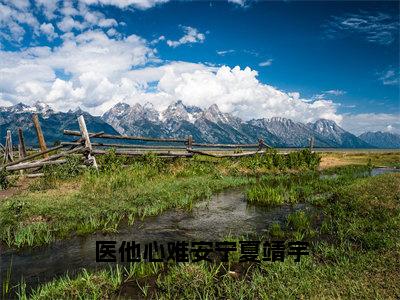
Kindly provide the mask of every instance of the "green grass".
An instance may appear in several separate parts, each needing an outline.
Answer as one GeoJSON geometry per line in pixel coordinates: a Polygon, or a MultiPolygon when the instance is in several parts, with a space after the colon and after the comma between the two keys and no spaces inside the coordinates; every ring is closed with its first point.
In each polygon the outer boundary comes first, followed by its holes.
{"type": "Polygon", "coordinates": [[[285,235],[285,234],[281,227],[279,223],[275,223],[270,227],[269,231],[269,235],[273,238],[278,238],[282,239],[285,235]]]}
{"type": "Polygon", "coordinates": [[[327,194],[332,193],[340,186],[348,184],[357,178],[367,177],[371,168],[369,165],[348,165],[350,166],[338,167],[325,170],[321,173],[314,170],[304,170],[300,172],[269,174],[260,177],[258,182],[247,189],[246,193],[248,202],[257,205],[273,206],[274,205],[301,203],[307,202],[317,206],[321,204],[318,201],[325,198],[327,194]]]}
{"type": "Polygon", "coordinates": [[[310,218],[304,211],[299,211],[288,215],[287,220],[287,226],[293,230],[300,231],[305,231],[310,228],[311,223],[310,218]]]}
{"type": "Polygon", "coordinates": [[[285,201],[285,197],[286,191],[283,187],[277,186],[279,187],[273,187],[262,185],[257,185],[247,190],[247,203],[256,203],[260,205],[272,206],[277,205],[282,205],[285,201]]]}
{"type": "Polygon", "coordinates": [[[366,151],[362,152],[354,152],[350,151],[348,152],[339,152],[321,153],[322,163],[322,167],[324,168],[328,166],[331,167],[337,164],[341,165],[346,164],[359,164],[364,165],[369,163],[374,166],[400,167],[400,151],[386,152],[370,152],[366,151]]]}
{"type": "MultiPolygon", "coordinates": [[[[79,175],[80,183],[76,189],[42,190],[31,192],[1,204],[0,208],[2,233],[1,239],[15,246],[48,242],[57,237],[68,236],[72,231],[84,234],[97,230],[115,231],[122,218],[134,223],[135,219],[157,214],[167,209],[178,207],[190,208],[196,199],[206,197],[223,188],[251,184],[247,194],[254,197],[253,205],[266,205],[259,200],[272,195],[274,205],[303,202],[316,208],[317,214],[300,211],[288,216],[286,225],[283,229],[277,222],[269,230],[269,238],[295,240],[311,238],[312,248],[310,257],[302,257],[301,263],[295,263],[291,257],[283,262],[253,264],[247,263],[238,263],[238,255],[232,255],[229,263],[150,264],[145,263],[99,271],[85,271],[73,278],[66,276],[43,285],[28,293],[21,283],[19,295],[21,299],[56,299],[63,298],[86,299],[99,299],[114,298],[127,292],[127,296],[164,299],[296,299],[300,298],[323,299],[397,299],[400,295],[400,234],[400,174],[387,174],[374,177],[366,177],[365,172],[370,166],[350,166],[323,171],[323,175],[337,175],[320,178],[318,172],[300,167],[301,172],[283,172],[280,167],[267,168],[256,159],[244,160],[217,160],[201,157],[166,164],[150,156],[141,161],[135,161],[127,168],[121,168],[121,163],[117,163],[97,174],[89,172],[79,175]],[[273,170],[272,175],[264,170],[273,170]]],[[[258,159],[271,161],[271,157],[258,159]]]]}
{"type": "MultiPolygon", "coordinates": [[[[354,178],[345,185],[338,185],[344,181],[339,181],[333,192],[326,196],[322,209],[325,221],[324,230],[319,232],[323,238],[313,241],[311,256],[303,256],[300,263],[295,263],[291,257],[282,262],[263,262],[259,264],[239,263],[232,261],[228,263],[211,263],[161,264],[156,266],[149,264],[132,265],[125,270],[121,269],[90,273],[86,272],[73,279],[67,277],[54,281],[39,288],[29,296],[33,299],[54,299],[64,295],[68,297],[100,299],[114,297],[127,285],[132,285],[144,297],[163,299],[183,298],[188,299],[296,299],[301,298],[322,299],[361,299],[397,299],[400,294],[400,275],[398,271],[400,267],[400,235],[400,174],[387,174],[372,178],[354,178]]],[[[280,237],[287,232],[304,231],[310,227],[310,217],[303,212],[297,212],[288,217],[288,227],[284,232],[276,223],[270,230],[270,235],[280,237]]],[[[27,297],[25,292],[21,298],[27,297]]]]}
{"type": "Polygon", "coordinates": [[[83,185],[76,191],[69,191],[64,194],[57,191],[33,192],[4,201],[1,205],[0,210],[1,217],[0,222],[1,234],[1,240],[12,246],[20,247],[26,245],[30,246],[48,243],[56,238],[65,237],[72,233],[85,234],[100,230],[107,232],[116,231],[118,225],[123,218],[135,219],[158,214],[165,210],[173,208],[190,208],[195,200],[208,197],[214,192],[227,188],[246,184],[250,181],[245,178],[224,177],[218,178],[212,175],[202,175],[194,177],[179,177],[167,174],[150,174],[139,165],[130,167],[116,172],[97,174],[87,174],[81,178],[83,185]]]}
{"type": "Polygon", "coordinates": [[[11,247],[35,246],[49,243],[58,238],[65,238],[74,233],[85,235],[96,231],[115,232],[122,220],[127,220],[131,224],[138,218],[157,215],[168,209],[181,208],[191,209],[196,200],[210,197],[214,193],[224,189],[245,185],[254,182],[254,174],[263,174],[269,170],[296,165],[301,168],[313,167],[319,156],[305,151],[292,154],[290,159],[272,152],[250,158],[246,157],[234,160],[224,159],[215,160],[202,157],[172,161],[166,161],[150,155],[135,159],[116,156],[114,150],[108,154],[99,158],[100,171],[88,170],[84,171],[79,166],[79,157],[70,158],[66,164],[59,166],[49,166],[44,169],[44,176],[33,183],[27,192],[0,202],[0,241],[11,247]]]}

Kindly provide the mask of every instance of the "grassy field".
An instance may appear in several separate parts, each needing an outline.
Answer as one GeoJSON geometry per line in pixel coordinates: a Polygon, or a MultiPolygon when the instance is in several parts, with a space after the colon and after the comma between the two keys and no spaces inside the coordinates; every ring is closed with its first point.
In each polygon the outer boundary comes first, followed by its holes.
{"type": "Polygon", "coordinates": [[[89,170],[81,172],[78,161],[71,159],[67,164],[57,167],[51,166],[44,170],[45,176],[32,183],[28,190],[0,202],[0,241],[11,247],[33,246],[50,243],[56,238],[64,238],[74,234],[88,234],[96,231],[115,232],[123,219],[131,223],[137,218],[156,215],[165,210],[175,208],[191,208],[195,200],[206,198],[221,190],[250,184],[266,172],[281,172],[285,169],[305,169],[314,168],[318,165],[319,157],[306,151],[283,157],[273,152],[269,155],[251,157],[234,160],[205,158],[183,159],[167,162],[153,156],[147,156],[140,160],[127,161],[111,152],[99,160],[100,172],[89,170]]]}
{"type": "Polygon", "coordinates": [[[400,152],[359,152],[353,151],[355,152],[337,152],[321,153],[321,162],[320,167],[323,169],[352,164],[367,164],[369,163],[376,166],[381,166],[396,167],[400,168],[400,152]]]}
{"type": "MultiPolygon", "coordinates": [[[[167,264],[145,263],[94,272],[84,271],[75,278],[65,277],[43,285],[31,292],[26,292],[23,282],[19,288],[19,298],[24,299],[51,299],[72,298],[76,299],[143,298],[176,299],[256,299],[341,298],[398,299],[400,295],[400,234],[400,174],[388,174],[366,178],[365,173],[373,164],[393,166],[398,160],[398,154],[386,154],[377,158],[376,154],[356,156],[346,161],[347,167],[341,163],[324,170],[322,178],[316,169],[320,160],[312,154],[305,152],[284,158],[272,154],[266,157],[233,160],[215,160],[202,157],[166,163],[150,156],[141,161],[130,162],[129,167],[122,167],[125,163],[111,154],[103,158],[108,167],[97,173],[76,171],[73,161],[59,169],[47,170],[45,178],[37,180],[28,191],[0,203],[0,225],[2,242],[14,247],[47,243],[74,233],[85,234],[96,231],[115,231],[123,218],[132,223],[137,218],[158,214],[167,209],[179,207],[190,209],[195,201],[224,188],[242,186],[246,191],[248,202],[263,206],[276,206],[288,203],[306,203],[317,209],[315,213],[296,212],[287,217],[286,226],[273,225],[265,239],[310,240],[312,254],[296,264],[291,257],[283,262],[239,263],[237,256],[232,256],[229,263],[203,263],[167,264]]],[[[330,156],[323,155],[322,162],[330,156]]]]}

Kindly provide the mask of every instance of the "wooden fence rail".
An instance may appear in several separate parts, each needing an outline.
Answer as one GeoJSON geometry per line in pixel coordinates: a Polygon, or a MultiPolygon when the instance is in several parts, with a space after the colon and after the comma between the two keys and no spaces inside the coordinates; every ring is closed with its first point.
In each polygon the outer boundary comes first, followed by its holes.
{"type": "MultiPolygon", "coordinates": [[[[93,147],[102,147],[123,148],[144,149],[183,149],[183,150],[187,148],[186,146],[173,146],[153,145],[145,145],[127,144],[115,143],[117,144],[109,143],[101,143],[93,142],[91,143],[93,147]]],[[[71,142],[62,142],[61,145],[66,145],[66,146],[70,145],[77,146],[81,145],[81,143],[71,142]]]]}
{"type": "MultiPolygon", "coordinates": [[[[186,139],[166,138],[160,138],[142,137],[136,136],[118,135],[106,134],[102,134],[96,137],[97,138],[112,139],[133,140],[143,141],[164,142],[171,142],[176,143],[174,142],[180,143],[188,141],[186,139]]],[[[79,131],[65,130],[63,131],[65,135],[77,136],[81,136],[81,134],[79,131]]],[[[95,133],[89,133],[91,135],[95,133]]]]}
{"type": "MultiPolygon", "coordinates": [[[[243,157],[266,153],[265,148],[273,148],[265,143],[263,139],[259,139],[258,143],[248,144],[196,143],[192,136],[185,138],[161,138],[121,135],[107,134],[103,132],[89,133],[83,115],[77,119],[81,131],[63,130],[64,135],[80,137],[73,141],[64,141],[59,145],[51,148],[47,148],[37,115],[33,115],[32,119],[35,127],[40,147],[40,151],[31,155],[27,155],[22,129],[18,128],[19,152],[19,158],[14,160],[12,149],[11,132],[7,130],[6,146],[2,147],[4,154],[4,161],[1,167],[8,171],[32,170],[36,171],[47,165],[56,165],[65,163],[68,156],[79,154],[83,155],[85,164],[93,167],[98,168],[95,156],[107,154],[109,149],[115,149],[115,154],[127,156],[140,156],[150,152],[155,154],[160,157],[165,158],[191,157],[198,154],[217,158],[232,157],[243,157]],[[135,141],[151,142],[153,144],[143,144],[115,143],[91,142],[92,138],[99,139],[103,139],[135,141]],[[242,148],[248,150],[244,152],[232,153],[232,150],[242,148]],[[253,147],[254,151],[250,151],[253,147]],[[52,152],[56,153],[49,155],[52,152]]],[[[23,174],[28,177],[35,177],[42,176],[43,172],[34,174],[28,172],[23,174]]],[[[312,150],[314,146],[314,139],[312,136],[309,141],[309,149],[312,150]]]]}

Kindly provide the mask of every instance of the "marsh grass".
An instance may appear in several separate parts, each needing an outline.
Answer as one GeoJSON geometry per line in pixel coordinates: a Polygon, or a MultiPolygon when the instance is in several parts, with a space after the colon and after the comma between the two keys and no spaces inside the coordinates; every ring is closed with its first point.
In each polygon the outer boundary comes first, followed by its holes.
{"type": "Polygon", "coordinates": [[[279,223],[275,223],[273,224],[272,224],[269,230],[269,235],[273,238],[283,238],[285,236],[285,232],[282,229],[280,224],[279,223]]]}
{"type": "Polygon", "coordinates": [[[252,204],[269,206],[287,204],[303,203],[307,202],[317,206],[322,206],[324,205],[328,195],[332,194],[338,187],[349,184],[356,179],[368,177],[371,170],[370,165],[349,165],[351,166],[338,167],[320,172],[311,169],[305,169],[300,172],[268,174],[261,176],[255,185],[250,186],[246,191],[247,201],[252,204]]]}
{"type": "MultiPolygon", "coordinates": [[[[44,176],[32,184],[29,191],[0,203],[0,240],[10,246],[18,247],[39,245],[49,243],[57,238],[64,238],[74,233],[82,235],[97,231],[116,232],[122,220],[127,220],[131,224],[136,219],[157,215],[168,209],[179,208],[191,209],[196,200],[210,197],[214,193],[226,188],[246,185],[254,182],[254,174],[262,174],[271,169],[292,167],[309,168],[318,160],[318,156],[307,151],[291,154],[290,159],[278,154],[273,151],[264,155],[259,155],[250,158],[246,157],[238,159],[215,159],[196,156],[192,159],[164,160],[152,154],[146,155],[136,159],[118,156],[112,150],[99,158],[100,172],[95,172],[91,169],[84,170],[80,166],[79,155],[68,158],[67,163],[59,166],[49,166],[44,169],[44,176]]],[[[270,191],[275,203],[281,203],[279,191],[270,191]]]]}
{"type": "Polygon", "coordinates": [[[253,172],[257,172],[257,170],[276,169],[280,170],[295,169],[316,169],[320,162],[320,157],[318,153],[311,152],[307,149],[291,152],[286,155],[279,154],[275,149],[269,149],[265,154],[246,157],[240,160],[241,167],[250,168],[253,172]]]}
{"type": "MultiPolygon", "coordinates": [[[[229,263],[212,263],[162,264],[158,265],[144,264],[135,264],[124,270],[121,269],[90,273],[86,272],[73,279],[69,278],[60,279],[45,285],[26,296],[33,299],[54,299],[64,295],[76,298],[104,299],[114,297],[127,281],[137,285],[142,297],[162,299],[265,299],[270,298],[283,299],[316,298],[335,299],[342,298],[395,299],[400,293],[398,282],[400,281],[398,252],[400,224],[400,174],[387,174],[376,177],[345,179],[332,179],[337,186],[327,195],[322,208],[324,215],[324,230],[321,234],[332,238],[317,240],[312,243],[311,256],[303,256],[300,263],[295,263],[291,257],[282,262],[269,262],[238,264],[238,252],[231,258],[229,263]]],[[[295,231],[294,238],[304,239],[311,225],[310,216],[303,212],[298,212],[288,216],[287,227],[295,231]]],[[[270,234],[277,236],[286,233],[276,224],[271,227],[270,234]]],[[[230,236],[227,240],[238,240],[230,236]]]]}
{"type": "Polygon", "coordinates": [[[272,206],[277,205],[282,205],[285,201],[286,192],[285,188],[279,186],[277,187],[272,187],[265,185],[258,185],[247,190],[247,203],[256,203],[260,205],[272,206]]]}
{"type": "Polygon", "coordinates": [[[303,211],[298,211],[287,216],[287,226],[292,229],[294,230],[301,231],[305,231],[309,229],[311,224],[311,221],[309,216],[303,211]]]}
{"type": "MultiPolygon", "coordinates": [[[[51,238],[63,236],[81,230],[83,235],[94,230],[113,230],[122,216],[130,221],[177,207],[189,208],[196,199],[205,197],[222,188],[250,184],[262,197],[269,193],[285,194],[284,201],[293,202],[304,202],[317,206],[324,219],[317,231],[312,231],[313,216],[300,211],[289,216],[284,230],[276,223],[269,229],[269,235],[276,238],[287,237],[297,240],[305,240],[314,235],[310,256],[302,258],[301,263],[295,263],[291,257],[280,263],[238,264],[238,252],[232,255],[229,263],[150,264],[144,263],[100,271],[85,271],[72,278],[66,276],[43,285],[29,293],[21,286],[19,297],[23,299],[59,299],[63,298],[86,299],[107,299],[116,297],[125,284],[134,284],[143,297],[162,299],[261,299],[274,298],[278,299],[321,298],[333,299],[342,298],[395,299],[400,293],[398,283],[400,279],[399,269],[400,221],[400,174],[387,174],[374,177],[366,177],[365,172],[370,166],[354,166],[325,171],[321,175],[329,175],[320,179],[320,173],[301,168],[301,173],[293,172],[266,174],[261,170],[266,166],[244,167],[250,162],[221,160],[217,163],[210,158],[198,158],[166,164],[151,156],[144,158],[151,162],[132,161],[127,169],[116,163],[112,169],[102,170],[99,174],[88,172],[78,177],[81,182],[78,190],[55,198],[49,191],[40,191],[7,201],[0,206],[1,224],[3,240],[15,246],[15,238],[23,226],[36,228],[34,223],[47,223],[51,238]],[[256,180],[243,174],[261,174],[256,180]],[[259,186],[272,188],[274,192],[262,190],[259,186]]],[[[36,238],[48,230],[39,226],[39,232],[33,231],[36,238]]]]}
{"type": "Polygon", "coordinates": [[[13,262],[12,261],[12,257],[11,260],[10,264],[7,268],[6,275],[6,277],[2,279],[1,287],[1,291],[2,299],[4,299],[8,296],[11,291],[10,278],[11,280],[12,266],[13,262]]]}

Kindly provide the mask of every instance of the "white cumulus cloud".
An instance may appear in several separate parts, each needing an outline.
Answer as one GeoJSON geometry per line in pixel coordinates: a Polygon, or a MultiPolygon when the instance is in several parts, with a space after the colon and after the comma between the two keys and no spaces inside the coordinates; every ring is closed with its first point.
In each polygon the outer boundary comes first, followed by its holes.
{"type": "Polygon", "coordinates": [[[331,100],[319,100],[308,103],[302,99],[298,93],[286,93],[271,86],[259,82],[257,78],[257,72],[247,67],[243,69],[238,67],[230,68],[225,65],[215,70],[208,69],[198,70],[189,73],[175,74],[173,69],[168,70],[158,83],[158,87],[159,91],[172,96],[173,99],[180,99],[186,104],[199,106],[204,108],[216,103],[222,111],[231,113],[246,120],[253,118],[273,117],[280,116],[300,121],[307,122],[313,121],[319,118],[333,119],[337,122],[341,122],[341,116],[336,113],[336,106],[331,100]]]}
{"type": "MultiPolygon", "coordinates": [[[[80,35],[67,37],[61,46],[53,49],[46,47],[32,47],[19,52],[0,51],[0,77],[5,79],[0,82],[0,99],[13,103],[21,101],[30,104],[38,100],[49,103],[57,109],[64,110],[74,108],[78,105],[92,109],[115,96],[121,93],[120,86],[123,86],[124,77],[129,77],[130,68],[140,67],[151,61],[157,62],[154,51],[146,45],[146,41],[135,35],[132,35],[120,40],[112,39],[101,31],[88,31],[80,35]]],[[[138,84],[134,82],[133,86],[138,84]]]]}
{"type": "Polygon", "coordinates": [[[318,100],[307,103],[298,93],[286,93],[266,84],[261,83],[257,78],[257,72],[248,68],[212,67],[201,64],[182,62],[163,63],[157,56],[155,50],[149,47],[150,43],[135,34],[121,39],[113,39],[101,31],[91,30],[76,36],[72,34],[65,36],[62,45],[52,49],[48,47],[32,47],[19,52],[0,51],[0,76],[6,80],[0,82],[0,100],[4,103],[16,103],[20,101],[30,104],[38,100],[45,102],[60,110],[66,110],[80,106],[95,114],[101,114],[118,102],[141,103],[148,101],[160,108],[164,108],[173,101],[182,100],[189,105],[195,105],[205,108],[215,103],[223,110],[245,119],[280,116],[306,122],[321,118],[333,119],[338,122],[342,119],[337,113],[335,104],[329,100],[318,100]],[[159,66],[148,66],[150,62],[159,66]],[[156,87],[148,90],[150,84],[156,87]]]}

